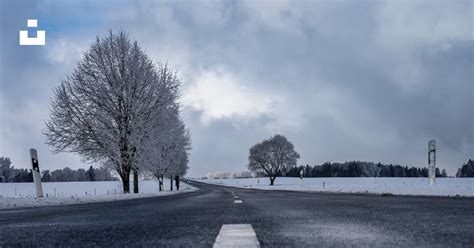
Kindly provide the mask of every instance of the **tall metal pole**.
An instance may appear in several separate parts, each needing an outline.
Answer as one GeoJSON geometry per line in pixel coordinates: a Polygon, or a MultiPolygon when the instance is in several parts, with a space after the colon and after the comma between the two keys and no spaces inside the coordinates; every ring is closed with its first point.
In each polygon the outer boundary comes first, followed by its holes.
{"type": "Polygon", "coordinates": [[[33,148],[29,150],[32,163],[32,171],[35,188],[36,197],[43,197],[43,192],[41,182],[41,177],[39,168],[39,164],[38,160],[37,151],[33,148]]]}

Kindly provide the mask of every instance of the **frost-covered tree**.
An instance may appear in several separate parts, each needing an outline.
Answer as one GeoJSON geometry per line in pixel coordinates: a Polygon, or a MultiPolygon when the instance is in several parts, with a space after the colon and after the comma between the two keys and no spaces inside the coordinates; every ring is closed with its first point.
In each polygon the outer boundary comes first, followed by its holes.
{"type": "Polygon", "coordinates": [[[175,127],[171,132],[174,133],[174,137],[170,141],[166,150],[168,152],[163,152],[162,154],[165,158],[164,162],[168,164],[167,165],[166,175],[170,180],[170,190],[173,191],[173,178],[177,184],[177,188],[179,191],[179,183],[180,177],[185,175],[187,171],[188,167],[188,150],[190,150],[190,138],[189,133],[180,119],[175,127]]]}
{"type": "Polygon", "coordinates": [[[276,135],[258,144],[256,144],[250,148],[248,169],[252,171],[258,173],[264,172],[270,178],[270,185],[273,185],[277,175],[285,170],[296,166],[297,160],[301,157],[294,149],[293,144],[281,135],[276,135]]]}
{"type": "MultiPolygon", "coordinates": [[[[188,169],[189,169],[188,164],[189,160],[188,156],[188,150],[191,150],[190,145],[185,148],[187,149],[181,149],[181,150],[178,157],[178,165],[174,172],[174,174],[176,189],[179,190],[181,178],[186,174],[188,169]]],[[[190,141],[189,134],[187,134],[188,143],[190,144],[190,141]]]]}
{"type": "Polygon", "coordinates": [[[54,147],[55,152],[70,152],[79,154],[86,162],[101,162],[104,166],[115,169],[122,180],[124,193],[130,193],[130,173],[132,169],[139,169],[144,142],[150,134],[157,132],[154,124],[162,111],[175,103],[179,95],[180,82],[175,75],[167,66],[155,65],[140,48],[136,41],[132,42],[124,32],[115,33],[111,32],[105,38],[98,38],[85,53],[72,74],[65,78],[55,90],[55,94],[52,102],[51,113],[44,132],[47,137],[47,143],[54,147]]]}
{"type": "Polygon", "coordinates": [[[190,148],[190,138],[189,133],[179,115],[179,105],[169,109],[161,115],[161,117],[156,124],[158,127],[154,135],[150,135],[148,140],[143,144],[146,144],[144,152],[145,155],[142,163],[145,165],[146,171],[156,177],[159,182],[159,190],[163,192],[163,183],[164,177],[170,178],[172,188],[172,180],[178,176],[182,176],[186,173],[188,166],[188,152],[190,148]]]}
{"type": "Polygon", "coordinates": [[[2,180],[5,182],[10,182],[12,178],[14,175],[14,168],[10,166],[12,165],[10,158],[8,157],[0,157],[0,176],[4,178],[2,180]]]}
{"type": "Polygon", "coordinates": [[[170,167],[167,171],[167,175],[170,179],[171,183],[170,190],[173,190],[173,178],[176,184],[176,189],[179,190],[179,184],[180,178],[186,174],[188,168],[188,156],[189,138],[187,134],[181,136],[173,153],[175,154],[173,161],[170,160],[170,167]]]}

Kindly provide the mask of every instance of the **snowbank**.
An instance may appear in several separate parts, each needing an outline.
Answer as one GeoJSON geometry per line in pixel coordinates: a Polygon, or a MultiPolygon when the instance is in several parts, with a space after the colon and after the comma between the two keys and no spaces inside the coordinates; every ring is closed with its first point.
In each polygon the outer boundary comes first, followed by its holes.
{"type": "MultiPolygon", "coordinates": [[[[179,191],[169,191],[170,185],[169,179],[164,182],[165,192],[158,192],[158,183],[153,180],[148,181],[139,181],[140,194],[122,194],[122,183],[118,181],[86,182],[51,182],[42,184],[44,195],[43,199],[34,197],[34,183],[0,183],[0,209],[20,207],[29,207],[53,205],[60,205],[88,203],[110,201],[148,197],[162,196],[194,191],[198,189],[181,182],[179,191]]],[[[131,181],[131,186],[134,184],[131,181]]]]}
{"type": "Polygon", "coordinates": [[[268,178],[223,179],[200,179],[196,181],[215,184],[238,187],[271,190],[284,190],[305,191],[326,192],[349,193],[372,193],[379,194],[390,193],[396,195],[416,195],[439,196],[465,196],[474,197],[474,178],[437,178],[435,186],[428,186],[428,178],[305,178],[302,185],[299,178],[280,177],[275,180],[275,185],[270,187],[268,178]]]}

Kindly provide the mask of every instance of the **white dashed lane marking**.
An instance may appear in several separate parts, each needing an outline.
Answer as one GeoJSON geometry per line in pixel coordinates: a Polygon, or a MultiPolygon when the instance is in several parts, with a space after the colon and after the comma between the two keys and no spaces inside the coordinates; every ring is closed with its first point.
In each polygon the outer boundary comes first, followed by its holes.
{"type": "Polygon", "coordinates": [[[242,203],[244,201],[240,200],[234,200],[234,203],[242,203]]]}
{"type": "Polygon", "coordinates": [[[213,248],[220,248],[239,247],[243,247],[256,248],[260,247],[260,244],[253,229],[251,224],[224,224],[221,228],[219,233],[213,246],[213,248]]]}
{"type": "Polygon", "coordinates": [[[234,196],[235,199],[236,197],[236,199],[240,197],[238,196],[234,196]]]}

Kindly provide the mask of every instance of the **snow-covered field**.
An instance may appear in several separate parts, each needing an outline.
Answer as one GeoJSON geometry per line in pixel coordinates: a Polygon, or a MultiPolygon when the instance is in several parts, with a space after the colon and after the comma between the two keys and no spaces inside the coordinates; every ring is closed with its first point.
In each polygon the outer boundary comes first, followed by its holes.
{"type": "Polygon", "coordinates": [[[474,197],[474,178],[437,178],[435,186],[428,186],[428,178],[331,178],[304,178],[302,184],[299,178],[280,177],[275,180],[275,185],[270,187],[268,178],[223,179],[200,179],[196,181],[245,188],[250,188],[270,190],[283,190],[306,191],[349,193],[373,193],[377,194],[390,193],[396,195],[418,195],[441,196],[465,196],[474,197]]]}
{"type": "MultiPolygon", "coordinates": [[[[169,191],[170,185],[170,180],[165,180],[164,184],[165,188],[165,192],[158,192],[158,185],[157,181],[151,180],[139,181],[139,194],[122,194],[122,183],[118,181],[84,182],[58,182],[42,183],[44,195],[43,199],[34,197],[34,183],[0,183],[0,209],[20,207],[29,207],[51,205],[76,204],[119,200],[126,199],[132,199],[146,197],[161,196],[193,191],[198,189],[181,182],[179,191],[169,191]]],[[[132,188],[133,182],[130,183],[132,188]]]]}

